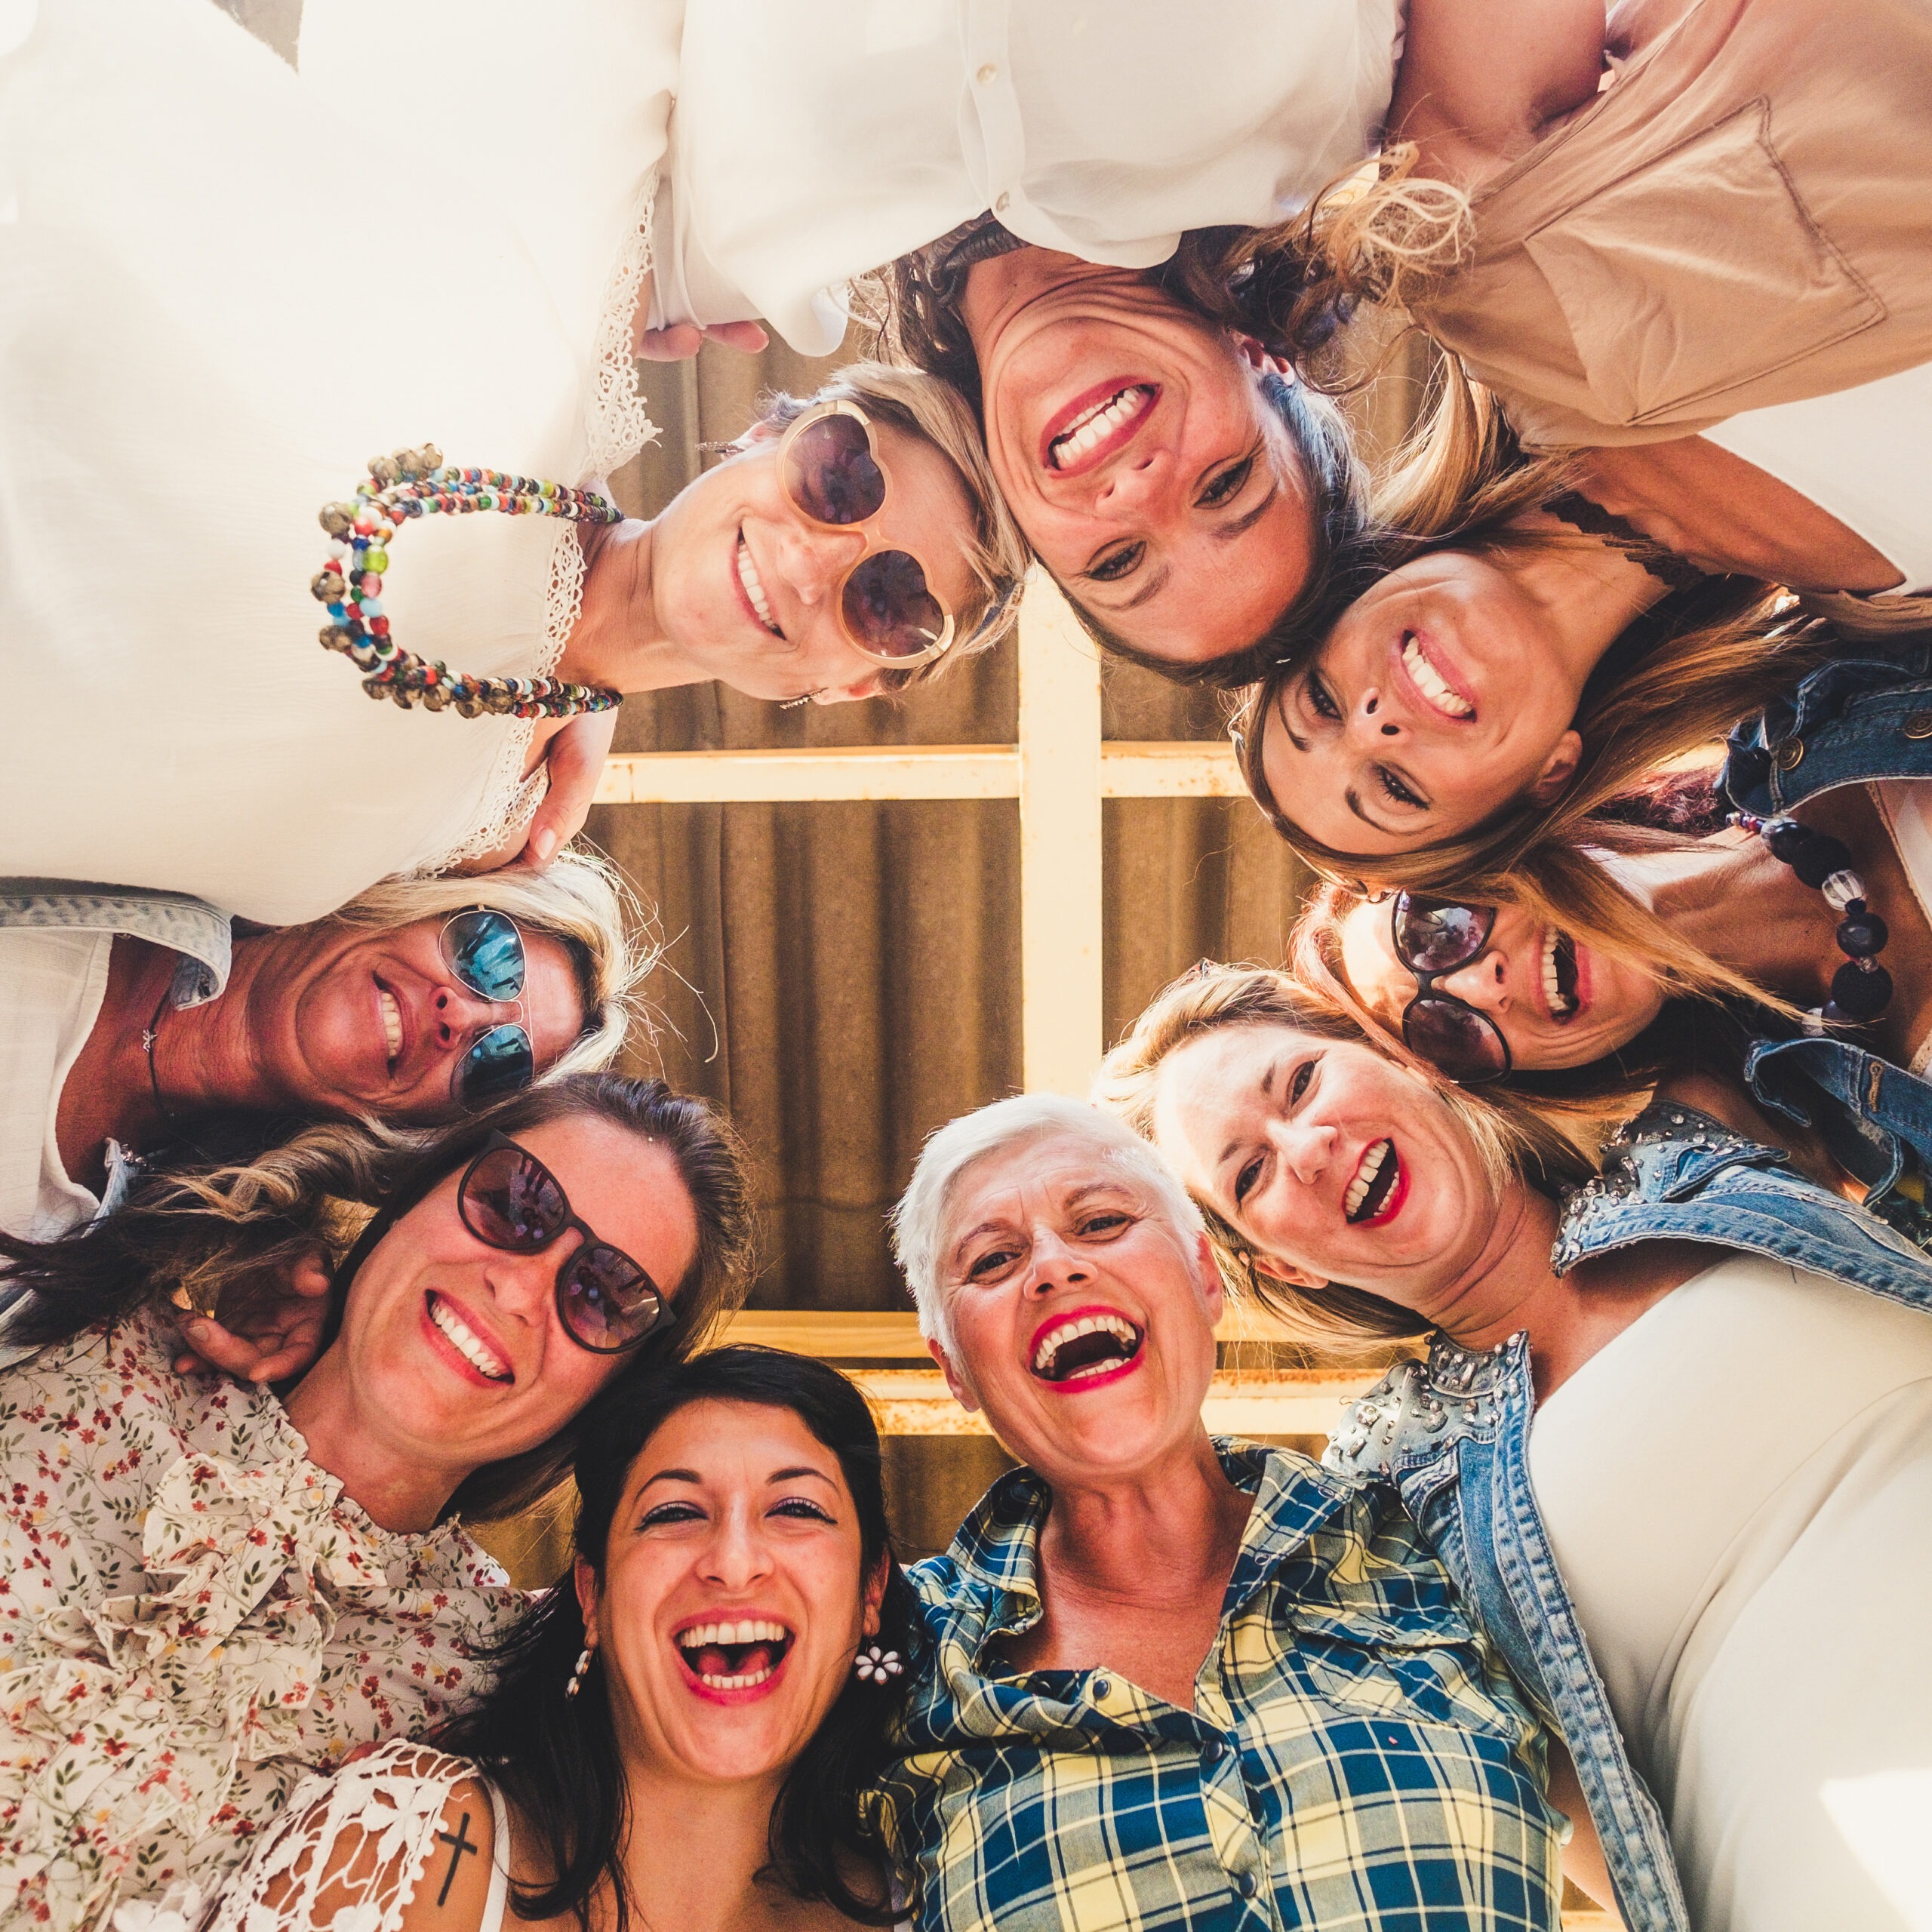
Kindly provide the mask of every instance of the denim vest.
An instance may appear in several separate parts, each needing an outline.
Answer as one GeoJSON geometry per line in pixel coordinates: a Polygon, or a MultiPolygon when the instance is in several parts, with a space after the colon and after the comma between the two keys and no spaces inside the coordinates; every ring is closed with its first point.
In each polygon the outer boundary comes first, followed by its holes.
{"type": "MultiPolygon", "coordinates": [[[[1333,1467],[1392,1483],[1451,1571],[1518,1681],[1568,1744],[1630,1932],[1688,1932],[1689,1922],[1663,1817],[1631,1762],[1547,1538],[1529,1474],[1529,1436],[1534,1405],[1527,1338],[1521,1333],[1487,1352],[1474,1353],[1438,1335],[1426,1363],[1403,1362],[1346,1413],[1326,1457],[1333,1467]]],[[[1567,1198],[1551,1261],[1560,1275],[1583,1260],[1645,1240],[1686,1239],[1759,1254],[1932,1311],[1932,1263],[1883,1223],[1792,1171],[1781,1152],[1748,1140],[1691,1108],[1660,1103],[1630,1121],[1606,1151],[1604,1174],[1567,1198]]]]}
{"type": "MultiPolygon", "coordinates": [[[[1721,783],[1738,809],[1771,817],[1833,788],[1874,780],[1932,777],[1932,636],[1920,630],[1878,640],[1847,638],[1850,655],[1811,672],[1789,702],[1778,701],[1731,732],[1721,783]]],[[[1866,1205],[1918,1244],[1932,1247],[1932,1204],[1924,1198],[1924,1177],[1932,1175],[1932,1084],[1834,1035],[1755,1039],[1745,1057],[1744,1075],[1758,1101],[1774,1113],[1819,1131],[1835,1160],[1868,1189],[1866,1205]]]]}

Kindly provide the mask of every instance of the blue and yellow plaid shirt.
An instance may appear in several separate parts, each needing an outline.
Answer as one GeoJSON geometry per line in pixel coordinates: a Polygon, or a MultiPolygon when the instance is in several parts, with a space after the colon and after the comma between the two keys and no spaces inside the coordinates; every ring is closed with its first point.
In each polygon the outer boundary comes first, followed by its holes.
{"type": "Polygon", "coordinates": [[[1029,1470],[1011,1472],[975,1506],[946,1555],[912,1567],[926,1635],[894,1764],[875,1794],[878,1820],[903,1871],[916,1875],[919,1932],[1163,1932],[1167,1929],[1319,1927],[1321,1932],[1554,1931],[1558,1924],[1560,1818],[1544,1801],[1544,1737],[1458,1604],[1447,1574],[1389,1492],[1361,1487],[1289,1451],[1224,1440],[1216,1445],[1229,1478],[1255,1497],[1213,1646],[1196,1680],[1195,1710],[1180,1709],[1100,1666],[1011,1674],[999,1658],[1000,1641],[1038,1620],[1036,1553],[1049,1493],[1029,1470]]]}

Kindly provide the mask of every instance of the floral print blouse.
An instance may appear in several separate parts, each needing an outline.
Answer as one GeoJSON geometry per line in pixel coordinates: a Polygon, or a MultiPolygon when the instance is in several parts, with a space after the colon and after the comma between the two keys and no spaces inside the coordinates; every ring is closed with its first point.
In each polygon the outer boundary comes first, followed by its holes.
{"type": "Polygon", "coordinates": [[[0,1924],[137,1931],[188,1922],[311,1768],[334,1765],[355,1746],[423,1730],[472,1700],[485,1681],[479,1654],[523,1606],[503,1571],[451,1520],[421,1536],[384,1532],[315,1464],[273,1394],[217,1377],[177,1375],[162,1318],[147,1312],[29,1355],[0,1371],[0,1924]]]}

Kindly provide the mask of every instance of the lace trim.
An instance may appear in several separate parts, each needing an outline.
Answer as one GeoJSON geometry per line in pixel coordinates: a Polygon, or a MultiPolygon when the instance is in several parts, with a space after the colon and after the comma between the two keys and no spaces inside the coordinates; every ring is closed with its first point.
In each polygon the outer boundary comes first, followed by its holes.
{"type": "MultiPolygon", "coordinates": [[[[657,438],[659,431],[648,416],[632,349],[633,324],[645,280],[653,268],[652,222],[658,174],[654,169],[641,186],[606,287],[595,335],[592,394],[587,414],[587,466],[579,486],[604,488],[608,475],[657,438]]],[[[473,829],[455,844],[417,864],[415,875],[434,875],[497,854],[528,826],[549,787],[546,764],[526,775],[534,721],[518,720],[506,734],[485,786],[473,829]]],[[[568,525],[552,551],[542,644],[525,675],[537,678],[554,675],[580,614],[586,562],[575,529],[568,525]]]]}
{"type": "Polygon", "coordinates": [[[355,1927],[360,1932],[391,1932],[400,1925],[435,1845],[441,1813],[457,1784],[469,1777],[487,1784],[473,1764],[424,1746],[404,1742],[386,1746],[337,1773],[310,1777],[297,1789],[284,1813],[223,1894],[202,1932],[325,1932],[330,1927],[355,1927]]]}

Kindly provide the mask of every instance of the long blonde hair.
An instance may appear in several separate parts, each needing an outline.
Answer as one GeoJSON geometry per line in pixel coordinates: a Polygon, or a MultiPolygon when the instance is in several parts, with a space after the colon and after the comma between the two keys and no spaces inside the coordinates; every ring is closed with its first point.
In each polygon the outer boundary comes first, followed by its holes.
{"type": "MultiPolygon", "coordinates": [[[[1515,1176],[1545,1189],[1581,1182],[1592,1170],[1574,1143],[1531,1109],[1510,1098],[1497,1099],[1460,1090],[1426,1065],[1365,1031],[1346,1008],[1276,968],[1204,961],[1163,988],[1103,1060],[1092,1088],[1094,1099],[1152,1141],[1161,1066],[1180,1047],[1224,1027],[1275,1024],[1318,1038],[1366,1045],[1402,1068],[1439,1099],[1469,1135],[1492,1186],[1498,1192],[1515,1176]]],[[[1372,1343],[1418,1339],[1429,1331],[1420,1318],[1368,1292],[1334,1282],[1318,1291],[1303,1290],[1266,1272],[1256,1247],[1208,1202],[1198,1198],[1224,1281],[1231,1294],[1266,1306],[1304,1347],[1325,1356],[1361,1352],[1372,1343]]]]}

